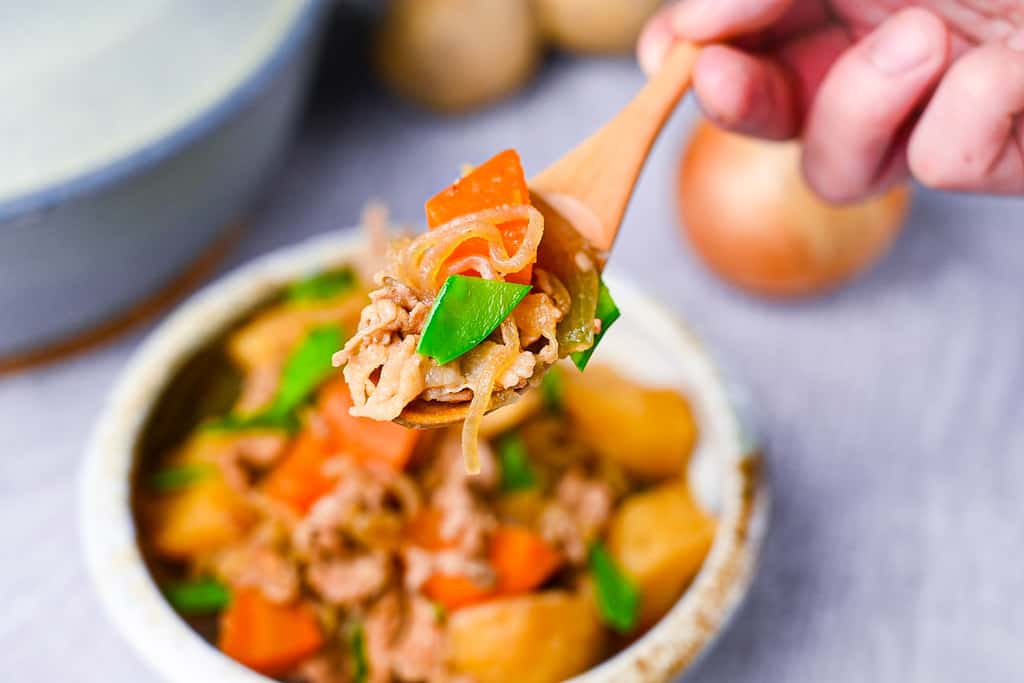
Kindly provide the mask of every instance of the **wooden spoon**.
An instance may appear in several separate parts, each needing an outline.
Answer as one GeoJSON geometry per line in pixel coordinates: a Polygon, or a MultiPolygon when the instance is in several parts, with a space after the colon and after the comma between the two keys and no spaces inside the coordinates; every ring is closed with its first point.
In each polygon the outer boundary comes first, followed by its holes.
{"type": "MultiPolygon", "coordinates": [[[[613,244],[635,186],[652,147],[670,115],[690,87],[699,48],[689,43],[679,43],[673,49],[663,66],[619,114],[598,131],[530,181],[531,190],[543,198],[549,206],[543,211],[545,220],[567,220],[603,255],[613,244]]],[[[395,421],[405,426],[417,428],[435,428],[465,420],[469,402],[448,403],[418,400],[409,404],[395,421]]],[[[529,385],[517,391],[505,390],[494,393],[489,410],[494,410],[510,402],[537,383],[546,368],[537,368],[529,385]]]]}

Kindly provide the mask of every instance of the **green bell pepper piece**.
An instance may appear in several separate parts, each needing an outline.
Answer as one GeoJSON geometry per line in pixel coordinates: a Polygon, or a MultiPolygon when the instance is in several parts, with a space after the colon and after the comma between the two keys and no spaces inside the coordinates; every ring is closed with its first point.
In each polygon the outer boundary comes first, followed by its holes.
{"type": "Polygon", "coordinates": [[[588,349],[570,354],[571,358],[580,371],[584,370],[598,344],[612,324],[621,316],[620,312],[603,280],[601,280],[599,286],[598,302],[595,317],[601,321],[601,331],[595,335],[593,345],[588,349]]]}
{"type": "Polygon", "coordinates": [[[478,345],[488,337],[515,308],[531,289],[529,285],[458,275],[448,276],[438,295],[425,325],[417,349],[418,354],[429,356],[442,365],[458,358],[478,345]]]}

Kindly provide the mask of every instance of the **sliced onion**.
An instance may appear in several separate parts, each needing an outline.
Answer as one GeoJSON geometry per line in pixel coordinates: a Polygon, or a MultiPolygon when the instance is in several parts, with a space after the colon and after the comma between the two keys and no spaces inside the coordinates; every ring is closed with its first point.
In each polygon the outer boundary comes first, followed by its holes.
{"type": "Polygon", "coordinates": [[[540,244],[537,255],[538,266],[547,271],[560,281],[569,296],[569,310],[558,326],[559,357],[590,348],[593,344],[595,316],[599,289],[599,273],[594,265],[598,259],[586,241],[566,220],[539,197],[533,195],[532,200],[543,214],[545,223],[544,238],[540,244]]]}

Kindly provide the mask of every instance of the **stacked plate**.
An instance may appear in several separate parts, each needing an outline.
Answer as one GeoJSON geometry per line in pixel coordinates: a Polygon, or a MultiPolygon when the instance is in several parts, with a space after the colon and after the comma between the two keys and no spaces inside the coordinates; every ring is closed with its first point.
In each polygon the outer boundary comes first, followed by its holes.
{"type": "Polygon", "coordinates": [[[242,212],[279,156],[297,117],[310,70],[324,2],[320,0],[253,0],[211,3],[204,0],[122,0],[88,4],[71,0],[13,0],[0,7],[0,42],[4,47],[4,65],[0,72],[0,305],[0,359],[24,354],[104,323],[175,281],[242,212]]]}

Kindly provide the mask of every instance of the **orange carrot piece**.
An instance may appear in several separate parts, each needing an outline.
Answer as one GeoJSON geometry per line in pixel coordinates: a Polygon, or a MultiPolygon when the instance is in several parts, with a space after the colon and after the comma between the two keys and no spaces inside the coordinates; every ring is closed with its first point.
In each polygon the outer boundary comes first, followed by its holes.
{"type": "MultiPolygon", "coordinates": [[[[498,528],[491,540],[489,550],[489,561],[498,577],[496,585],[489,587],[481,586],[465,576],[449,574],[433,574],[423,586],[424,594],[450,611],[496,597],[524,594],[542,585],[562,564],[563,557],[536,533],[524,527],[506,525],[498,528]]],[[[438,551],[456,547],[457,540],[443,538],[440,531],[443,512],[433,508],[424,508],[406,526],[406,535],[412,543],[427,550],[438,551]]]]}
{"type": "Polygon", "coordinates": [[[231,602],[221,616],[218,646],[228,656],[258,672],[271,677],[283,675],[320,649],[323,644],[323,636],[313,610],[307,604],[279,605],[268,601],[257,588],[245,588],[234,591],[231,602]]]}
{"type": "Polygon", "coordinates": [[[337,480],[324,472],[324,465],[333,453],[329,443],[310,430],[304,430],[294,441],[287,455],[267,476],[263,484],[263,491],[268,497],[286,504],[300,514],[305,514],[319,498],[331,491],[337,480]]]}
{"type": "Polygon", "coordinates": [[[495,596],[494,586],[482,586],[464,575],[434,573],[423,585],[423,593],[433,601],[439,603],[448,611],[454,611],[458,609],[483,602],[495,596]]]}
{"type": "Polygon", "coordinates": [[[322,387],[319,397],[318,411],[328,425],[332,438],[341,449],[350,454],[362,463],[372,461],[383,462],[396,471],[404,469],[413,452],[419,437],[418,431],[389,422],[382,422],[350,415],[349,410],[353,404],[349,390],[341,376],[322,387]]]}
{"type": "MultiPolygon", "coordinates": [[[[505,205],[530,205],[529,190],[519,156],[515,150],[504,151],[477,167],[473,171],[427,201],[425,208],[429,227],[433,228],[465,215],[505,205]]],[[[528,220],[515,220],[497,225],[506,249],[510,254],[519,249],[525,236],[528,220]]],[[[453,263],[468,256],[488,254],[487,242],[475,238],[464,243],[448,258],[448,263],[453,263]]],[[[508,275],[506,280],[523,284],[530,284],[532,277],[532,263],[517,273],[508,275]]],[[[477,275],[474,271],[461,274],[477,275]]],[[[450,271],[446,274],[460,274],[450,271]]]]}
{"type": "MultiPolygon", "coordinates": [[[[450,611],[486,600],[494,595],[494,587],[481,585],[463,575],[435,573],[423,584],[423,593],[432,600],[440,604],[450,611]]],[[[440,532],[443,513],[435,508],[424,508],[407,524],[405,532],[406,536],[413,544],[430,551],[438,551],[453,548],[458,544],[457,539],[445,539],[440,532]]]]}
{"type": "Polygon", "coordinates": [[[443,513],[436,508],[424,507],[408,522],[405,528],[405,534],[411,543],[426,550],[437,551],[449,549],[457,545],[457,539],[446,539],[442,537],[440,529],[443,513]]]}
{"type": "Polygon", "coordinates": [[[489,552],[490,562],[494,567],[498,577],[497,591],[500,595],[507,596],[526,593],[542,585],[562,563],[562,556],[538,534],[524,527],[514,526],[502,526],[495,533],[491,541],[489,552]]]}

